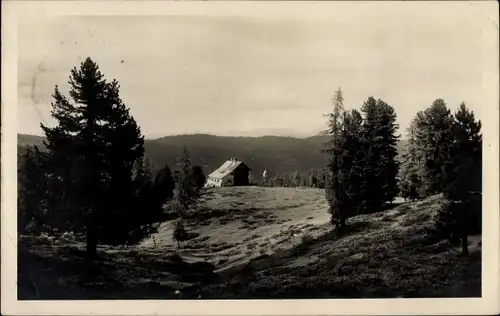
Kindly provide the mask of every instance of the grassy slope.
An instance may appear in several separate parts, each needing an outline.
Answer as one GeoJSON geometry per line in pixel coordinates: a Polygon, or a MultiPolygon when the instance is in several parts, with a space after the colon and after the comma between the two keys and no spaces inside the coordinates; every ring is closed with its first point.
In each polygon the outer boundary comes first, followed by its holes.
{"type": "Polygon", "coordinates": [[[304,238],[298,246],[287,251],[280,251],[270,256],[252,262],[245,268],[253,272],[247,273],[248,287],[241,287],[241,271],[228,272],[222,285],[214,286],[208,291],[212,297],[240,297],[267,298],[271,292],[274,298],[329,297],[431,297],[480,296],[481,288],[481,236],[474,236],[469,240],[471,253],[470,257],[462,257],[458,248],[452,247],[447,241],[429,240],[424,229],[431,226],[435,212],[443,201],[442,197],[434,197],[423,202],[403,204],[385,212],[354,217],[349,222],[348,232],[340,236],[332,231],[315,238],[304,238]]]}
{"type": "MultiPolygon", "coordinates": [[[[185,243],[179,253],[187,261],[207,260],[216,265],[219,280],[201,286],[204,298],[364,297],[467,296],[480,296],[481,256],[480,235],[470,239],[471,256],[461,257],[458,250],[443,241],[430,241],[425,236],[425,227],[431,225],[432,216],[443,199],[438,196],[419,203],[403,204],[382,213],[358,216],[349,220],[349,233],[338,237],[328,223],[327,206],[321,190],[294,188],[223,188],[217,191],[201,213],[201,219],[189,221],[189,230],[200,235],[185,243]],[[304,233],[313,237],[304,239],[304,233]]],[[[75,241],[26,240],[20,243],[19,272],[20,298],[172,298],[175,289],[184,288],[185,297],[195,297],[193,280],[187,280],[174,271],[171,254],[178,252],[171,238],[170,223],[164,223],[155,237],[129,249],[101,247],[102,261],[89,265],[81,261],[79,253],[84,245],[75,241]]]]}

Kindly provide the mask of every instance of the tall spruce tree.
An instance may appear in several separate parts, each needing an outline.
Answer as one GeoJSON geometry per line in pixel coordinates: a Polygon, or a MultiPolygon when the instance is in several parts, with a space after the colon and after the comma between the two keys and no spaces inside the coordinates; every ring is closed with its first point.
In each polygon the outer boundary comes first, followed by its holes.
{"type": "MultiPolygon", "coordinates": [[[[332,112],[327,114],[328,122],[328,128],[322,133],[331,137],[327,142],[324,151],[327,152],[332,151],[335,146],[335,142],[339,135],[343,122],[343,118],[345,110],[344,107],[344,99],[342,91],[340,86],[336,91],[331,101],[333,107],[332,112]]],[[[329,157],[334,158],[330,154],[329,157]]]]}
{"type": "Polygon", "coordinates": [[[56,226],[59,231],[72,231],[86,236],[87,243],[86,247],[89,258],[95,257],[98,243],[124,244],[139,240],[154,230],[143,218],[145,211],[133,209],[138,204],[134,201],[137,181],[134,181],[133,170],[138,161],[142,161],[144,153],[143,137],[139,128],[119,96],[119,83],[115,80],[107,82],[97,64],[88,57],[79,67],[72,69],[69,81],[69,93],[71,100],[65,97],[56,86],[53,96],[52,115],[56,122],[54,128],[41,124],[47,140],[45,144],[50,158],[48,172],[52,177],[52,186],[48,188],[50,195],[61,194],[63,200],[62,207],[49,209],[50,218],[60,218],[65,220],[51,221],[51,226],[56,226]],[[53,185],[58,185],[58,190],[53,189],[53,185]]]}
{"type": "Polygon", "coordinates": [[[417,121],[422,117],[423,113],[420,111],[412,121],[407,131],[408,141],[404,148],[404,152],[402,155],[402,161],[400,167],[399,180],[400,192],[403,198],[414,201],[422,197],[422,193],[423,183],[422,184],[423,165],[421,151],[418,147],[416,136],[418,132],[417,127],[417,121]]]}
{"type": "Polygon", "coordinates": [[[185,219],[189,216],[189,212],[199,203],[202,195],[201,191],[197,187],[196,179],[193,175],[193,168],[192,168],[187,149],[183,147],[183,153],[177,165],[177,169],[174,176],[175,184],[173,198],[170,204],[171,209],[178,215],[179,219],[174,224],[173,230],[174,229],[173,237],[178,243],[179,248],[180,246],[180,242],[185,240],[188,235],[184,223],[185,219]]]}
{"type": "Polygon", "coordinates": [[[342,132],[338,143],[337,154],[339,158],[338,163],[338,169],[341,175],[338,178],[340,190],[336,195],[340,197],[343,201],[343,207],[347,216],[342,216],[340,223],[341,227],[345,225],[345,219],[355,215],[360,211],[360,205],[362,197],[362,177],[364,149],[362,138],[362,116],[356,109],[344,114],[342,132]]]}
{"type": "Polygon", "coordinates": [[[461,246],[463,254],[468,254],[468,235],[481,231],[481,199],[476,194],[481,192],[482,168],[482,145],[481,122],[476,120],[473,112],[468,110],[463,102],[454,116],[453,133],[453,141],[451,144],[450,156],[444,168],[444,177],[443,175],[444,187],[443,192],[445,196],[449,201],[441,210],[438,215],[436,223],[436,230],[451,239],[460,239],[461,246]]]}
{"type": "Polygon", "coordinates": [[[188,152],[186,148],[183,148],[183,153],[177,165],[177,169],[174,176],[175,184],[173,198],[173,208],[181,218],[187,217],[189,211],[198,204],[200,196],[200,192],[197,187],[190,160],[188,152]]]}
{"type": "Polygon", "coordinates": [[[158,171],[154,178],[153,185],[153,189],[152,198],[156,202],[154,203],[163,207],[166,203],[172,199],[175,185],[174,179],[171,170],[168,165],[166,165],[158,171]]]}
{"type": "Polygon", "coordinates": [[[452,158],[453,162],[449,164],[450,169],[447,169],[449,176],[448,188],[446,190],[451,197],[460,197],[475,192],[481,192],[482,186],[482,146],[481,121],[476,121],[474,113],[467,108],[463,102],[459,107],[454,116],[453,136],[454,135],[452,150],[452,158]]]}
{"type": "Polygon", "coordinates": [[[327,182],[325,185],[325,190],[326,198],[329,204],[329,211],[331,215],[331,221],[338,229],[342,229],[345,225],[345,221],[347,217],[347,212],[343,205],[343,201],[345,197],[341,188],[343,175],[340,166],[341,161],[339,156],[340,150],[340,131],[343,124],[344,112],[344,100],[341,88],[339,86],[332,99],[332,103],[333,107],[332,112],[328,114],[328,127],[324,134],[330,136],[325,148],[324,151],[327,154],[328,160],[326,168],[328,171],[327,182]]]}
{"type": "Polygon", "coordinates": [[[446,186],[445,171],[446,166],[451,163],[453,138],[454,119],[450,111],[442,99],[436,99],[431,106],[424,111],[423,114],[419,115],[416,121],[416,145],[419,149],[422,155],[423,164],[422,181],[425,185],[422,191],[427,196],[443,192],[446,186]]]}
{"type": "Polygon", "coordinates": [[[362,118],[360,113],[355,110],[345,113],[343,101],[342,91],[338,89],[333,100],[333,110],[329,117],[329,128],[325,133],[331,137],[326,152],[328,155],[328,162],[327,166],[328,174],[325,185],[326,197],[329,203],[329,211],[331,215],[331,222],[336,225],[337,229],[341,230],[345,227],[347,219],[357,213],[359,207],[360,183],[358,178],[363,147],[360,137],[362,118]]]}
{"type": "Polygon", "coordinates": [[[363,198],[362,198],[365,210],[372,212],[378,211],[385,202],[392,202],[398,193],[397,178],[399,163],[396,158],[398,154],[397,147],[399,135],[395,135],[398,127],[396,123],[396,113],[392,107],[380,99],[376,101],[372,96],[363,105],[361,110],[364,114],[364,119],[362,128],[363,154],[363,177],[362,184],[363,198]]]}

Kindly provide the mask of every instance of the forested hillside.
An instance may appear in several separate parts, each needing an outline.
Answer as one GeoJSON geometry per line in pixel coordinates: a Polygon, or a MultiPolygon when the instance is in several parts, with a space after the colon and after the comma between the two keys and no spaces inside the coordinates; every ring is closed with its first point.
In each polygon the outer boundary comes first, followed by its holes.
{"type": "MultiPolygon", "coordinates": [[[[325,161],[325,156],[319,151],[327,138],[326,136],[315,136],[307,138],[299,138],[276,136],[250,137],[231,137],[201,134],[170,136],[145,141],[146,156],[150,161],[153,174],[166,164],[172,168],[182,152],[183,145],[187,148],[191,155],[193,164],[202,166],[206,175],[220,166],[228,158],[235,157],[246,162],[251,168],[255,178],[259,179],[266,166],[270,175],[286,172],[305,171],[323,168],[325,161]]],[[[43,137],[31,135],[18,134],[18,149],[20,154],[26,146],[37,145],[42,145],[43,137]]],[[[402,140],[399,147],[403,149],[404,140],[402,140]]]]}

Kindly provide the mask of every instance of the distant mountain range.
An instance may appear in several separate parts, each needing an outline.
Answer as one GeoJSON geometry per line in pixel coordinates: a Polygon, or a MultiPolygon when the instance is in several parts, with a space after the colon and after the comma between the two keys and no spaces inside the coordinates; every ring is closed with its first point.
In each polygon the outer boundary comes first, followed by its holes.
{"type": "MultiPolygon", "coordinates": [[[[320,130],[309,132],[298,131],[292,129],[270,128],[262,128],[264,129],[240,130],[230,130],[216,135],[208,133],[192,133],[195,134],[201,134],[219,136],[242,137],[252,137],[275,136],[287,137],[302,138],[306,138],[320,134],[320,130]]],[[[155,133],[146,135],[146,139],[154,139],[161,138],[167,136],[176,136],[180,134],[172,134],[170,135],[155,133]]]]}
{"type": "MultiPolygon", "coordinates": [[[[146,156],[150,162],[154,173],[165,165],[174,168],[177,160],[181,154],[184,145],[188,150],[192,163],[201,166],[207,175],[224,163],[228,159],[233,157],[245,162],[252,170],[254,177],[260,178],[264,169],[268,168],[268,174],[272,175],[278,172],[287,172],[322,168],[325,164],[326,156],[319,151],[328,138],[321,135],[303,138],[280,136],[245,137],[241,136],[219,136],[204,134],[195,134],[191,135],[185,135],[167,136],[155,139],[145,139],[146,156]]],[[[18,152],[21,153],[27,146],[42,145],[44,138],[40,136],[18,134],[18,152]]],[[[403,147],[405,140],[399,142],[400,151],[403,147]]]]}

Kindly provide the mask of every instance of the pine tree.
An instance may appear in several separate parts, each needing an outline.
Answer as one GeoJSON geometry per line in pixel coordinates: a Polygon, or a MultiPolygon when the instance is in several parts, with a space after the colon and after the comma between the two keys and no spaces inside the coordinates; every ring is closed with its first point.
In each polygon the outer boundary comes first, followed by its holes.
{"type": "Polygon", "coordinates": [[[358,178],[360,165],[361,149],[362,151],[360,135],[362,119],[361,114],[357,111],[345,112],[343,102],[343,97],[340,89],[335,93],[333,111],[329,116],[328,129],[325,133],[332,137],[325,152],[328,154],[328,162],[327,166],[328,174],[326,178],[325,189],[326,197],[329,203],[329,209],[332,223],[336,225],[337,229],[341,230],[345,227],[347,219],[357,213],[359,205],[359,198],[360,188],[358,178]]]}
{"type": "Polygon", "coordinates": [[[332,159],[336,165],[331,165],[332,175],[331,181],[334,183],[333,189],[328,190],[330,198],[330,209],[332,216],[332,222],[336,223],[337,227],[341,229],[345,226],[347,218],[356,215],[359,211],[361,199],[361,184],[363,148],[361,138],[362,116],[357,110],[353,110],[349,113],[344,113],[342,130],[338,139],[334,154],[337,158],[332,159]]]}
{"type": "Polygon", "coordinates": [[[480,230],[481,214],[482,210],[480,204],[475,197],[475,193],[481,192],[482,158],[482,147],[481,122],[475,120],[474,113],[466,108],[465,104],[461,103],[459,110],[455,113],[453,128],[453,142],[451,147],[450,156],[444,168],[443,182],[444,180],[444,195],[450,201],[441,211],[438,215],[436,226],[437,231],[449,237],[454,236],[460,239],[463,254],[468,254],[468,235],[479,230],[480,230]]]}
{"type": "Polygon", "coordinates": [[[48,188],[49,196],[62,195],[61,209],[51,208],[49,217],[65,219],[49,223],[60,231],[72,231],[86,236],[87,242],[86,250],[90,259],[96,256],[97,243],[129,243],[131,236],[137,241],[142,233],[146,236],[151,230],[151,226],[140,219],[145,215],[145,211],[133,209],[135,202],[134,197],[135,185],[132,174],[136,162],[142,160],[144,154],[143,137],[138,126],[119,96],[119,83],[115,80],[107,82],[96,63],[88,57],[79,67],[72,70],[69,81],[70,87],[69,94],[72,101],[64,96],[56,85],[53,96],[52,115],[56,122],[56,127],[41,126],[47,139],[45,143],[50,159],[50,167],[51,183],[48,188]]]}
{"type": "Polygon", "coordinates": [[[181,241],[185,241],[187,239],[188,233],[186,229],[185,230],[184,222],[182,218],[179,218],[181,219],[177,219],[174,223],[173,232],[173,238],[177,243],[179,249],[180,247],[180,243],[181,241]]]}
{"type": "Polygon", "coordinates": [[[421,154],[423,164],[422,181],[425,185],[423,192],[426,196],[443,192],[446,186],[445,171],[445,167],[451,162],[452,152],[451,154],[453,139],[454,119],[446,105],[442,99],[436,99],[430,107],[425,110],[416,120],[416,142],[421,154]]]}
{"type": "Polygon", "coordinates": [[[46,174],[48,158],[46,154],[40,151],[36,145],[32,148],[28,148],[19,158],[18,179],[18,233],[25,233],[38,234],[42,231],[44,219],[43,218],[48,208],[46,196],[47,192],[48,180],[46,174]]]}
{"type": "MultiPolygon", "coordinates": [[[[132,186],[131,207],[129,209],[135,212],[139,211],[143,213],[141,217],[131,216],[127,218],[136,222],[127,224],[130,228],[121,231],[126,235],[124,237],[125,243],[130,245],[138,243],[146,237],[156,232],[161,219],[162,205],[154,200],[153,196],[154,192],[152,175],[150,169],[150,163],[145,159],[141,160],[137,160],[132,171],[132,186]]],[[[117,239],[113,244],[119,244],[121,239],[117,239]]],[[[116,231],[113,236],[117,235],[116,231]]]]}
{"type": "Polygon", "coordinates": [[[401,166],[404,168],[404,173],[405,173],[399,181],[399,190],[402,197],[406,200],[415,201],[419,199],[420,195],[419,190],[422,185],[422,183],[417,171],[416,168],[408,163],[406,163],[401,166]]]}
{"type": "Polygon", "coordinates": [[[343,229],[347,216],[347,211],[344,205],[345,196],[344,191],[341,187],[343,183],[343,175],[341,167],[341,162],[340,153],[343,149],[341,147],[341,141],[340,132],[343,124],[344,112],[344,103],[343,93],[339,87],[332,100],[333,106],[333,110],[328,116],[328,129],[323,133],[331,137],[326,144],[326,148],[324,150],[328,157],[327,168],[329,176],[325,188],[326,198],[329,204],[329,212],[331,215],[331,222],[336,225],[337,229],[343,229]]]}
{"type": "Polygon", "coordinates": [[[385,202],[392,202],[398,193],[397,182],[397,177],[399,164],[396,158],[398,154],[397,147],[398,138],[395,134],[398,127],[396,123],[396,113],[392,107],[380,99],[376,101],[372,96],[363,105],[361,110],[364,114],[364,119],[362,129],[363,155],[363,177],[362,182],[363,200],[364,208],[371,212],[378,211],[385,202]]]}
{"type": "Polygon", "coordinates": [[[175,184],[172,205],[173,209],[181,218],[185,218],[188,216],[188,212],[198,204],[201,197],[200,191],[198,189],[192,174],[192,168],[188,153],[186,148],[184,148],[181,158],[178,163],[176,172],[174,176],[175,184]]]}
{"type": "Polygon", "coordinates": [[[421,155],[421,151],[418,147],[416,139],[417,130],[416,128],[417,122],[423,113],[419,112],[410,125],[408,129],[408,142],[405,146],[405,151],[402,157],[402,162],[400,168],[399,181],[400,191],[403,198],[412,200],[413,201],[422,197],[422,191],[423,185],[421,177],[423,173],[423,162],[421,155]]]}
{"type": "Polygon", "coordinates": [[[196,186],[198,190],[202,190],[205,184],[206,178],[203,172],[203,170],[201,166],[193,166],[192,169],[192,176],[196,186]]]}
{"type": "Polygon", "coordinates": [[[173,237],[178,243],[179,248],[180,246],[180,242],[185,240],[188,234],[184,225],[184,220],[190,215],[189,212],[190,211],[199,204],[203,195],[202,191],[198,188],[193,172],[187,149],[184,147],[181,158],[178,163],[176,172],[174,174],[174,178],[175,184],[173,198],[170,204],[170,206],[174,212],[176,212],[179,217],[175,224],[173,237]]]}
{"type": "Polygon", "coordinates": [[[156,205],[161,205],[159,206],[164,207],[166,203],[172,199],[175,185],[174,178],[173,178],[171,170],[167,164],[163,168],[158,171],[154,178],[153,184],[153,188],[152,199],[154,199],[156,205]]]}
{"type": "Polygon", "coordinates": [[[482,175],[480,171],[482,168],[482,144],[481,121],[476,121],[473,112],[467,109],[464,103],[462,103],[455,115],[453,131],[452,162],[448,165],[451,169],[447,169],[449,182],[445,192],[453,198],[462,197],[473,192],[481,192],[482,182],[482,175]]]}
{"type": "MultiPolygon", "coordinates": [[[[344,100],[342,91],[340,86],[335,93],[332,101],[333,109],[331,113],[327,114],[328,120],[328,128],[323,133],[323,134],[331,136],[330,140],[325,144],[324,152],[328,153],[333,150],[338,137],[342,127],[343,121],[344,111],[345,113],[344,104],[344,100]]],[[[334,156],[329,155],[330,158],[334,156]]]]}
{"type": "Polygon", "coordinates": [[[133,187],[134,189],[133,195],[139,198],[145,199],[149,199],[152,191],[153,184],[152,175],[150,169],[150,163],[145,159],[143,160],[137,160],[134,165],[132,172],[132,178],[134,183],[133,187]]]}

